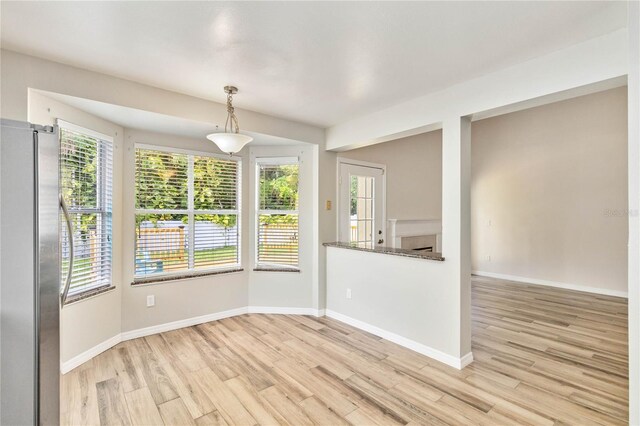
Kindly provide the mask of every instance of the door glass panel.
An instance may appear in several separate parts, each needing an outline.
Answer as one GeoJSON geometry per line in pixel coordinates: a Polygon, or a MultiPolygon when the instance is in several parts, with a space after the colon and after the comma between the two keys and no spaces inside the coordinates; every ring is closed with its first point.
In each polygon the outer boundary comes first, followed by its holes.
{"type": "Polygon", "coordinates": [[[351,227],[350,238],[350,242],[360,247],[367,248],[373,248],[374,209],[375,202],[374,197],[374,177],[350,175],[350,223],[351,227]]]}

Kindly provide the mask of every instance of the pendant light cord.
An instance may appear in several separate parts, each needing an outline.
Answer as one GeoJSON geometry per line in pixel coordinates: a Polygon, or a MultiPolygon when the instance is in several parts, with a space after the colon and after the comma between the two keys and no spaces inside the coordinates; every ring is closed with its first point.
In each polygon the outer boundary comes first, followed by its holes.
{"type": "Polygon", "coordinates": [[[237,118],[235,114],[233,105],[232,104],[232,93],[227,93],[227,109],[228,115],[225,124],[225,133],[227,133],[228,126],[230,129],[230,133],[239,133],[240,130],[237,118]]]}

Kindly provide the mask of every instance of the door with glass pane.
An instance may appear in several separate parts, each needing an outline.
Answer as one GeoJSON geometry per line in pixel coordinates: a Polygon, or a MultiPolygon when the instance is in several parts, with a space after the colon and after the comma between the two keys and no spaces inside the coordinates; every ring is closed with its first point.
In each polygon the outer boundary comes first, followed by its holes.
{"type": "Polygon", "coordinates": [[[384,172],[382,168],[341,162],[339,166],[339,235],[340,242],[348,242],[363,248],[371,248],[384,245],[385,240],[384,195],[384,172]]]}

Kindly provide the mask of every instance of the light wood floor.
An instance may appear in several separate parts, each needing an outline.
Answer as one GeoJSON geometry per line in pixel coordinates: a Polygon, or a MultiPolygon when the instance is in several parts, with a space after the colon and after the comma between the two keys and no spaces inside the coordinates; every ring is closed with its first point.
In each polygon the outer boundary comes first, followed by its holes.
{"type": "Polygon", "coordinates": [[[627,369],[627,307],[625,299],[473,278],[473,364],[459,371],[332,319],[282,315],[245,315],[124,342],[63,376],[62,424],[208,425],[213,424],[329,424],[419,424],[550,425],[625,424],[628,416],[627,369]]]}

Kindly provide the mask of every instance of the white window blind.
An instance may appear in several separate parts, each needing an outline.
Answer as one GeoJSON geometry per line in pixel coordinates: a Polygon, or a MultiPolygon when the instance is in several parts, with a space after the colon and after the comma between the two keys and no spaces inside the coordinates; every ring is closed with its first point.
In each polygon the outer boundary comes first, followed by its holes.
{"type": "Polygon", "coordinates": [[[135,277],[142,277],[160,274],[187,274],[191,271],[234,267],[240,265],[239,211],[240,164],[238,160],[162,148],[138,146],[136,150],[136,244],[135,277]]]}
{"type": "Polygon", "coordinates": [[[113,170],[113,140],[106,136],[102,137],[94,132],[68,123],[60,122],[60,153],[59,157],[60,191],[68,207],[71,218],[73,233],[69,235],[64,217],[60,221],[61,247],[61,279],[65,281],[69,265],[70,253],[69,238],[73,238],[73,268],[69,295],[76,295],[96,288],[112,285],[112,192],[113,170]]]}
{"type": "Polygon", "coordinates": [[[299,264],[298,221],[298,183],[299,167],[297,158],[271,159],[257,159],[256,171],[257,177],[257,256],[257,267],[286,267],[297,268],[299,264]]]}

